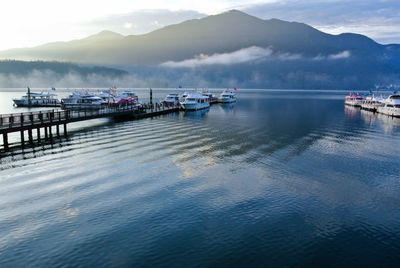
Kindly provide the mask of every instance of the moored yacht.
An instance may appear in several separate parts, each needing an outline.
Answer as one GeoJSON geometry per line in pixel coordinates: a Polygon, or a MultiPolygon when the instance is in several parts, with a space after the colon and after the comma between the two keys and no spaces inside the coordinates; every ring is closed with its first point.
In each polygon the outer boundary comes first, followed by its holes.
{"type": "Polygon", "coordinates": [[[74,92],[67,98],[63,98],[61,102],[62,102],[62,108],[65,109],[98,109],[107,104],[104,99],[91,93],[87,92],[74,92]]]}
{"type": "Polygon", "coordinates": [[[376,97],[373,95],[369,96],[367,96],[363,102],[361,104],[361,109],[367,110],[370,111],[376,112],[378,107],[383,106],[383,102],[382,104],[383,98],[381,97],[376,97]]]}
{"type": "Polygon", "coordinates": [[[387,115],[396,117],[400,117],[400,95],[396,94],[397,95],[391,95],[387,98],[382,101],[383,105],[377,108],[377,111],[380,113],[387,115]]]}
{"type": "Polygon", "coordinates": [[[168,94],[164,100],[163,103],[168,106],[174,106],[179,104],[179,94],[175,93],[170,93],[172,94],[168,94]]]}
{"type": "Polygon", "coordinates": [[[123,92],[118,96],[118,104],[132,103],[137,104],[138,104],[138,97],[135,91],[128,90],[123,92]]]}
{"type": "Polygon", "coordinates": [[[197,110],[204,109],[210,107],[210,101],[208,97],[203,95],[202,94],[197,92],[192,92],[194,93],[189,93],[186,97],[181,103],[180,101],[181,106],[186,110],[197,110]]]}
{"type": "Polygon", "coordinates": [[[29,87],[28,89],[28,93],[20,98],[21,99],[13,99],[14,105],[18,107],[57,107],[61,105],[60,101],[56,98],[56,94],[53,94],[49,92],[33,93],[34,92],[31,93],[29,87]]]}
{"type": "Polygon", "coordinates": [[[236,93],[234,91],[227,89],[221,93],[219,99],[217,100],[221,103],[229,103],[236,102],[236,93]]]}
{"type": "Polygon", "coordinates": [[[350,93],[349,95],[345,97],[345,105],[356,106],[360,107],[365,98],[364,97],[363,95],[359,94],[354,94],[350,93]]]}

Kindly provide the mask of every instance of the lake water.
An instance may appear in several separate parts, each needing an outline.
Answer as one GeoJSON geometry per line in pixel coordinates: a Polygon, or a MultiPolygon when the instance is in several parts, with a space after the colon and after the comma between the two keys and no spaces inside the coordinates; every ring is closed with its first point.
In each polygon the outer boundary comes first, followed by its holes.
{"type": "MultiPolygon", "coordinates": [[[[15,148],[0,157],[0,267],[156,267],[193,267],[342,266],[394,266],[400,264],[400,120],[343,106],[345,91],[301,91],[239,90],[237,105],[213,105],[208,111],[174,114],[136,121],[115,122],[109,118],[71,125],[68,138],[33,147],[15,148]]],[[[0,113],[24,111],[11,106],[11,97],[22,94],[0,91],[0,113]]],[[[155,90],[155,99],[161,99],[169,90],[155,90]]],[[[148,98],[148,90],[138,90],[140,99],[148,98]]],[[[19,141],[18,136],[10,138],[15,142],[19,141]]]]}

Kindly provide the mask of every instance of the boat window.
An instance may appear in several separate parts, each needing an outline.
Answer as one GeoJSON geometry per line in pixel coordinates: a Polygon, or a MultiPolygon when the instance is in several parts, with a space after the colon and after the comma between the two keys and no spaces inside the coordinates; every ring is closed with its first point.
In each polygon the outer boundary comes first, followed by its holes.
{"type": "Polygon", "coordinates": [[[396,104],[398,105],[394,105],[394,107],[399,108],[400,108],[400,104],[396,104]]]}
{"type": "Polygon", "coordinates": [[[389,104],[387,104],[387,107],[395,107],[393,105],[389,104]]]}

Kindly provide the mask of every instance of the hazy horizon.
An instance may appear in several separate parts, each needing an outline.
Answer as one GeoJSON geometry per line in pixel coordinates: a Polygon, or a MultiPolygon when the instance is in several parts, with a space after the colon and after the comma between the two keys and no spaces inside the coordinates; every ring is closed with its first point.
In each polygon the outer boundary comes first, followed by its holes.
{"type": "Polygon", "coordinates": [[[318,0],[308,1],[296,1],[292,0],[284,1],[273,0],[269,1],[228,1],[224,0],[195,2],[191,1],[171,1],[167,3],[157,0],[135,3],[125,0],[116,0],[111,3],[103,1],[79,1],[75,0],[55,3],[48,0],[41,0],[33,2],[23,0],[18,2],[9,2],[4,4],[4,10],[8,11],[0,18],[0,22],[8,27],[2,27],[0,31],[3,41],[0,45],[0,50],[36,46],[51,42],[68,41],[83,38],[107,30],[126,35],[145,34],[169,25],[220,13],[233,9],[239,10],[262,19],[269,19],[274,18],[305,23],[327,33],[336,34],[351,32],[365,35],[382,44],[400,43],[400,34],[397,30],[400,26],[400,18],[392,11],[400,8],[400,3],[392,0],[375,2],[371,0],[363,1],[356,0],[349,3],[343,0],[325,1],[318,0]]]}

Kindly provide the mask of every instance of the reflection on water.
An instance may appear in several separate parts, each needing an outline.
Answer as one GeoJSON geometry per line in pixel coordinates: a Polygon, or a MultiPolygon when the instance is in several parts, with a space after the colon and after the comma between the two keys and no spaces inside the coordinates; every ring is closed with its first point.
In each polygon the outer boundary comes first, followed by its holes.
{"type": "Polygon", "coordinates": [[[207,109],[203,109],[194,111],[184,111],[183,114],[184,117],[192,118],[197,119],[202,118],[207,115],[207,114],[210,110],[210,108],[205,108],[207,109]]]}
{"type": "Polygon", "coordinates": [[[393,266],[399,262],[400,226],[400,143],[399,120],[343,106],[343,98],[348,92],[258,91],[241,92],[236,105],[214,105],[208,110],[176,114],[135,121],[97,121],[71,126],[70,136],[55,143],[16,149],[0,158],[0,267],[107,266],[115,267],[128,266],[255,266],[393,266]]]}

